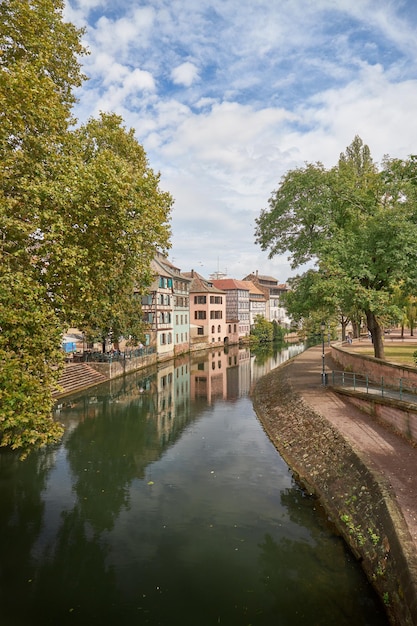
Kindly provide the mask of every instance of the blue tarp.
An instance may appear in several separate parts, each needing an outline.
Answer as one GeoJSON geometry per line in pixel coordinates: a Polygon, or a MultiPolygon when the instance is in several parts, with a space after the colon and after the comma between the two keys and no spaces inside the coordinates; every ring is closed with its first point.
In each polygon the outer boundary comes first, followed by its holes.
{"type": "Polygon", "coordinates": [[[75,352],[76,352],[76,342],[63,342],[63,349],[66,353],[75,352]]]}

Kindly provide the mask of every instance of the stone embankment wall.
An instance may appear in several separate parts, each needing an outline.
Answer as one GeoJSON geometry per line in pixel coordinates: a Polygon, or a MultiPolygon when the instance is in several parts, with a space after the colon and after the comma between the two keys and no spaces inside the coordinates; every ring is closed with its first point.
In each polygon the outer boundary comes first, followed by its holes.
{"type": "Polygon", "coordinates": [[[274,370],[259,381],[253,392],[254,407],[270,439],[306,490],[318,497],[334,524],[357,558],[361,560],[364,570],[385,605],[391,625],[415,626],[417,622],[417,594],[415,584],[417,574],[412,565],[416,561],[411,540],[407,543],[399,540],[399,533],[403,527],[405,536],[408,531],[403,518],[388,496],[388,490],[382,478],[371,471],[361,459],[359,455],[330,423],[310,408],[294,390],[288,377],[287,364],[274,370]]]}
{"type": "MultiPolygon", "coordinates": [[[[361,373],[368,376],[371,381],[378,383],[383,379],[384,386],[398,389],[400,378],[408,389],[414,387],[417,393],[417,368],[391,363],[370,356],[358,354],[337,346],[332,346],[331,351],[332,358],[337,368],[345,371],[361,373]]],[[[416,403],[412,403],[387,397],[375,396],[357,391],[353,392],[340,388],[338,392],[348,396],[349,401],[362,410],[392,427],[396,431],[411,441],[417,444],[417,396],[416,403]]]]}
{"type": "Polygon", "coordinates": [[[417,369],[413,367],[391,363],[385,361],[371,356],[360,354],[348,350],[337,345],[331,345],[331,357],[342,370],[354,372],[359,372],[373,381],[379,383],[383,377],[384,385],[397,387],[400,379],[406,382],[409,387],[414,386],[417,390],[417,369]]]}

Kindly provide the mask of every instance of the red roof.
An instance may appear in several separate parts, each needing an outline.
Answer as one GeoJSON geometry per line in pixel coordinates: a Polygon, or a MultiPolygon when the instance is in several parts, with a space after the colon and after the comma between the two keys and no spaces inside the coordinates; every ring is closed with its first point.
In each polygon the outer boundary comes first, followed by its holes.
{"type": "Polygon", "coordinates": [[[242,281],[234,279],[218,279],[211,282],[217,287],[224,290],[235,290],[239,289],[241,290],[250,291],[250,286],[247,281],[242,281]]]}

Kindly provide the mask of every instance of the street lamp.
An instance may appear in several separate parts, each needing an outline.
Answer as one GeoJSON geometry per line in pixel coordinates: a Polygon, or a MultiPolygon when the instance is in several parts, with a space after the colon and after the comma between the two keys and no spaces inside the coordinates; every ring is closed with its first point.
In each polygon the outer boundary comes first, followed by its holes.
{"type": "Polygon", "coordinates": [[[321,326],[322,346],[322,385],[326,385],[325,363],[325,349],[324,345],[325,337],[325,332],[326,326],[325,322],[321,322],[321,326]]]}

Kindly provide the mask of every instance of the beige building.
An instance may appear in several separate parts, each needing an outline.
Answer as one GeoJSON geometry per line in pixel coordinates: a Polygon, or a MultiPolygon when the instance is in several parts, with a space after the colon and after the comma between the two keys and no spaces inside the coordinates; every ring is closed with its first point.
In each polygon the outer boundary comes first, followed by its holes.
{"type": "Polygon", "coordinates": [[[287,284],[279,284],[276,278],[269,276],[260,274],[256,271],[243,278],[243,281],[247,281],[251,282],[263,292],[266,299],[266,319],[271,322],[274,321],[286,328],[290,327],[291,321],[284,307],[281,302],[281,298],[282,294],[289,290],[287,284]]]}

